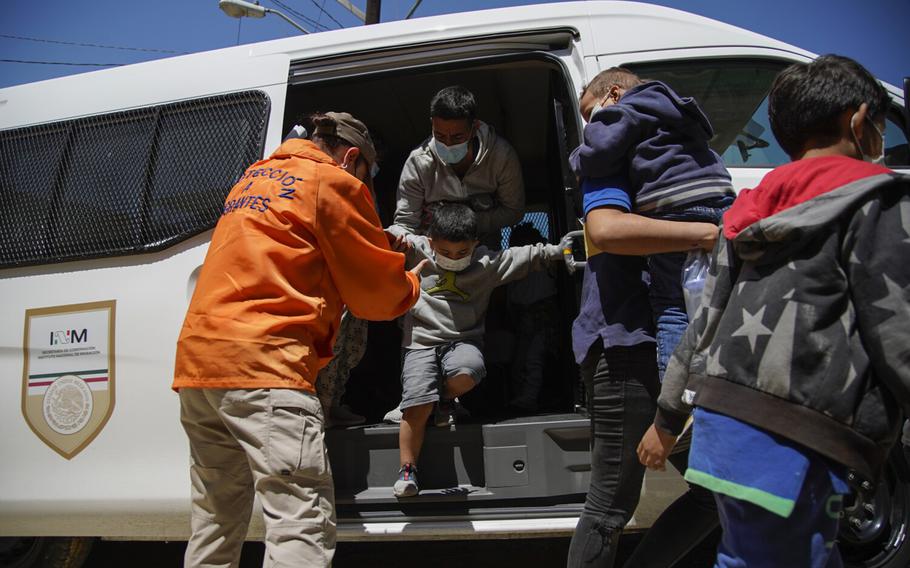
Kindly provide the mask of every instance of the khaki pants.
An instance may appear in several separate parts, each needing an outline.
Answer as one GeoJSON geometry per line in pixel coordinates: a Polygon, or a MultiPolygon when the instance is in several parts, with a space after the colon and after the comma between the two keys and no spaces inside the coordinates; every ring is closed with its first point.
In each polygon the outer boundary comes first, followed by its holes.
{"type": "Polygon", "coordinates": [[[237,567],[252,510],[254,495],[258,495],[264,513],[265,533],[264,567],[330,567],[335,550],[336,532],[333,483],[325,446],[322,409],[316,397],[303,391],[283,389],[235,390],[185,388],[180,390],[181,421],[190,441],[192,498],[191,537],[185,554],[185,567],[237,567]]]}

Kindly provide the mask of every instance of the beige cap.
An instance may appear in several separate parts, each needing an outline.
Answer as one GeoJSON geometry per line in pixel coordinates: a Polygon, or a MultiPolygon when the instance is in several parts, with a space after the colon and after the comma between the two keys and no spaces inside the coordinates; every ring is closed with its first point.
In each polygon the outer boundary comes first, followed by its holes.
{"type": "Polygon", "coordinates": [[[330,135],[337,136],[360,150],[362,157],[372,166],[376,160],[376,151],[368,130],[365,124],[348,113],[344,112],[328,112],[315,120],[315,130],[314,135],[330,135]]]}

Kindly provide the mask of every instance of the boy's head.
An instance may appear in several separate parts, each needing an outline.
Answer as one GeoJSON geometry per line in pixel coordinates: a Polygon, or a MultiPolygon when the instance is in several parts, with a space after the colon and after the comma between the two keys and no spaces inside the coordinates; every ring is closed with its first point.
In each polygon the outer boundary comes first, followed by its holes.
{"type": "Polygon", "coordinates": [[[862,159],[880,158],[884,149],[884,122],[889,102],[888,93],[863,66],[851,59],[835,55],[825,55],[810,63],[796,63],[785,69],[774,80],[769,97],[768,109],[771,127],[776,138],[792,160],[800,159],[810,150],[826,149],[830,153],[846,155],[862,159]]]}
{"type": "Polygon", "coordinates": [[[596,110],[617,103],[626,91],[643,83],[637,75],[628,69],[620,67],[613,67],[599,73],[588,85],[584,87],[580,95],[579,104],[582,116],[587,123],[596,110]]]}
{"type": "Polygon", "coordinates": [[[444,270],[460,271],[466,268],[470,263],[471,257],[478,242],[477,237],[477,225],[475,212],[469,206],[459,203],[445,203],[436,209],[428,230],[428,238],[431,246],[436,254],[436,263],[444,270]]]}

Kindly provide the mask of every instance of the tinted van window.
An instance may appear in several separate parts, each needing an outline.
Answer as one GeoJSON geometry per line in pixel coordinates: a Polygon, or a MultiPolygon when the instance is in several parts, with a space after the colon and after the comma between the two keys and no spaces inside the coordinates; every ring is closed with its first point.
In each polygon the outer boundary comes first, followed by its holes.
{"type": "MultiPolygon", "coordinates": [[[[767,96],[775,76],[786,67],[787,63],[764,60],[703,59],[627,65],[641,77],[665,82],[681,95],[694,97],[710,119],[716,133],[711,147],[720,154],[728,167],[773,167],[786,163],[790,159],[777,142],[771,131],[767,109],[767,96]]],[[[895,107],[886,120],[885,149],[886,164],[891,167],[905,167],[910,165],[907,136],[900,124],[900,111],[895,107]]]]}
{"type": "Polygon", "coordinates": [[[715,130],[712,148],[721,155],[728,167],[773,167],[789,160],[771,132],[767,114],[767,96],[774,78],[787,65],[782,62],[759,60],[704,59],[700,60],[672,61],[628,66],[641,77],[665,82],[681,95],[695,98],[710,120],[715,130]]]}
{"type": "Polygon", "coordinates": [[[220,214],[224,197],[246,166],[261,157],[270,104],[266,95],[257,91],[212,97],[0,132],[0,183],[4,198],[0,202],[0,267],[41,264],[148,251],[164,248],[212,227],[220,214]]]}

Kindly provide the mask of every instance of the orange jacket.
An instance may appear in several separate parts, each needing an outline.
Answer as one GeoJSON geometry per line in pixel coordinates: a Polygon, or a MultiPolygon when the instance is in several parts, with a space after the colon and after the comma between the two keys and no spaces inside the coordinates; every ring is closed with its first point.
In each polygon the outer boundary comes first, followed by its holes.
{"type": "Polygon", "coordinates": [[[343,304],[357,317],[373,320],[389,320],[405,313],[418,299],[420,290],[418,278],[404,270],[404,255],[391,251],[366,186],[342,170],[310,141],[295,139],[283,143],[269,158],[253,164],[230,191],[217,224],[178,341],[173,388],[194,387],[217,388],[295,388],[313,392],[317,372],[329,362],[343,304]]]}

